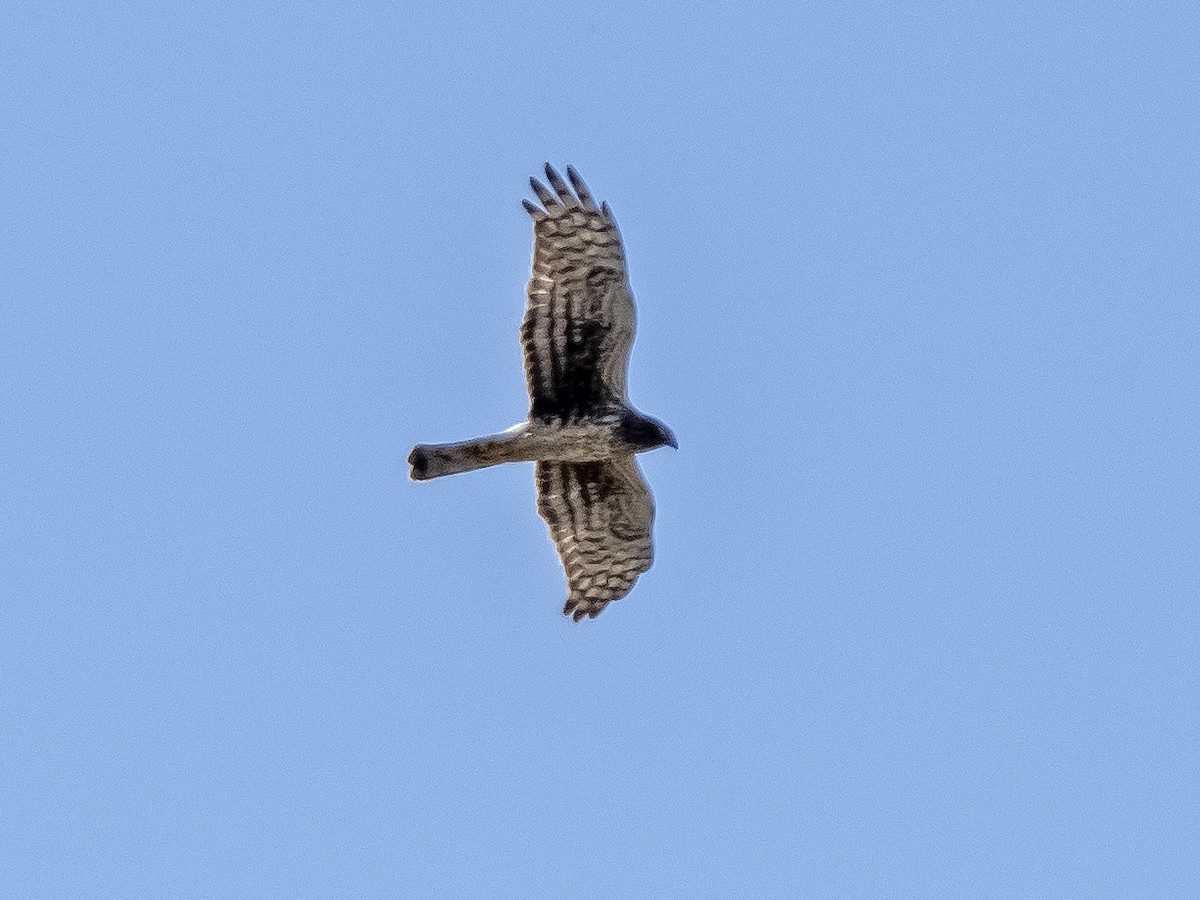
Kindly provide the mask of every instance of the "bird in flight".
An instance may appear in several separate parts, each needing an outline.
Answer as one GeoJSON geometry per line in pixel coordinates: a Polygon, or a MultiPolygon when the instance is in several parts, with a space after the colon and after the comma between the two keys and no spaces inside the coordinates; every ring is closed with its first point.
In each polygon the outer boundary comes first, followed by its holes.
{"type": "Polygon", "coordinates": [[[661,446],[678,447],[666,425],[631,408],[626,397],[626,367],[635,329],[635,314],[619,232],[606,202],[598,207],[584,183],[570,166],[566,170],[569,186],[548,163],[544,170],[550,189],[532,177],[529,182],[540,204],[522,201],[533,222],[532,273],[527,287],[525,313],[519,332],[530,404],[527,419],[502,433],[456,443],[415,445],[408,457],[412,480],[425,480],[508,462],[534,461],[537,508],[555,544],[566,575],[568,595],[562,612],[576,621],[597,615],[609,602],[625,596],[652,561],[653,500],[635,460],[635,454],[661,446]]]}

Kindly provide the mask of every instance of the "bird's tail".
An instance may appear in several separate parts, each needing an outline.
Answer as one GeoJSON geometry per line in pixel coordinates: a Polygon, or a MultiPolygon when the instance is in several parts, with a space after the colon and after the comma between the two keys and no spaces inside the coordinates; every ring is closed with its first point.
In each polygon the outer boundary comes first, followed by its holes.
{"type": "Polygon", "coordinates": [[[513,436],[503,434],[455,443],[443,444],[419,444],[413,447],[408,457],[411,480],[425,480],[487,467],[509,461],[516,461],[526,457],[514,452],[516,448],[513,436]]]}

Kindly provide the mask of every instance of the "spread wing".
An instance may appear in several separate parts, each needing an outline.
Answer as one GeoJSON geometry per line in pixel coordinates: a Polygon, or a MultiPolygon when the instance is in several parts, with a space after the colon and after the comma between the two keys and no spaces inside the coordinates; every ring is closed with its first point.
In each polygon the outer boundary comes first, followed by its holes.
{"type": "Polygon", "coordinates": [[[632,455],[591,463],[537,462],[535,474],[538,512],[544,520],[560,557],[568,584],[568,596],[562,612],[577,621],[586,615],[595,618],[608,602],[621,598],[632,588],[639,574],[649,569],[652,562],[651,528],[654,514],[653,500],[632,455]]]}
{"type": "Polygon", "coordinates": [[[598,207],[574,169],[567,167],[569,187],[548,163],[544,168],[553,192],[531,177],[530,183],[542,206],[526,200],[523,204],[533,220],[533,255],[525,315],[520,330],[528,389],[531,398],[530,419],[577,420],[623,403],[625,396],[626,365],[635,327],[635,315],[619,233],[606,203],[598,207]]]}

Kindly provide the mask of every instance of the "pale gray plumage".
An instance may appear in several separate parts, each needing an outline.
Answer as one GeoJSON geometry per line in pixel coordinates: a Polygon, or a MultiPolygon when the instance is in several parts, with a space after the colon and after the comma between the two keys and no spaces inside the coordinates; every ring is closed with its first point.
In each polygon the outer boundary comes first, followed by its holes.
{"type": "Polygon", "coordinates": [[[623,597],[652,562],[653,502],[633,454],[664,445],[677,446],[668,428],[633,409],[626,399],[626,366],[635,328],[634,307],[619,233],[606,204],[598,206],[574,169],[567,167],[568,185],[548,163],[545,172],[550,188],[531,178],[530,184],[541,205],[522,201],[534,224],[533,260],[525,313],[519,332],[531,405],[527,421],[498,435],[452,444],[415,446],[409,456],[410,478],[422,480],[512,461],[536,460],[537,507],[558,550],[569,585],[564,612],[573,618],[595,617],[608,602],[623,597]]]}

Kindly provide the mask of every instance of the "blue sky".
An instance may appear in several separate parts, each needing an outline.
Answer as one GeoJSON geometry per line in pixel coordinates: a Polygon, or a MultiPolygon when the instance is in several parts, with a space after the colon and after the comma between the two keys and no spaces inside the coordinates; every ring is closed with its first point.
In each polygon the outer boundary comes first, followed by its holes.
{"type": "Polygon", "coordinates": [[[174,4],[8,4],[0,14],[0,297],[0,455],[0,897],[1197,897],[1196,745],[1200,738],[1198,392],[1198,22],[1190,4],[470,4],[248,4],[183,9],[174,4]],[[546,161],[575,165],[622,225],[640,317],[629,377],[632,402],[673,426],[681,446],[642,458],[657,501],[656,566],[594,623],[562,619],[563,578],[533,503],[530,467],[510,466],[418,485],[405,480],[409,445],[492,432],[522,418],[526,401],[516,336],[529,257],[526,181],[546,161]]]}

